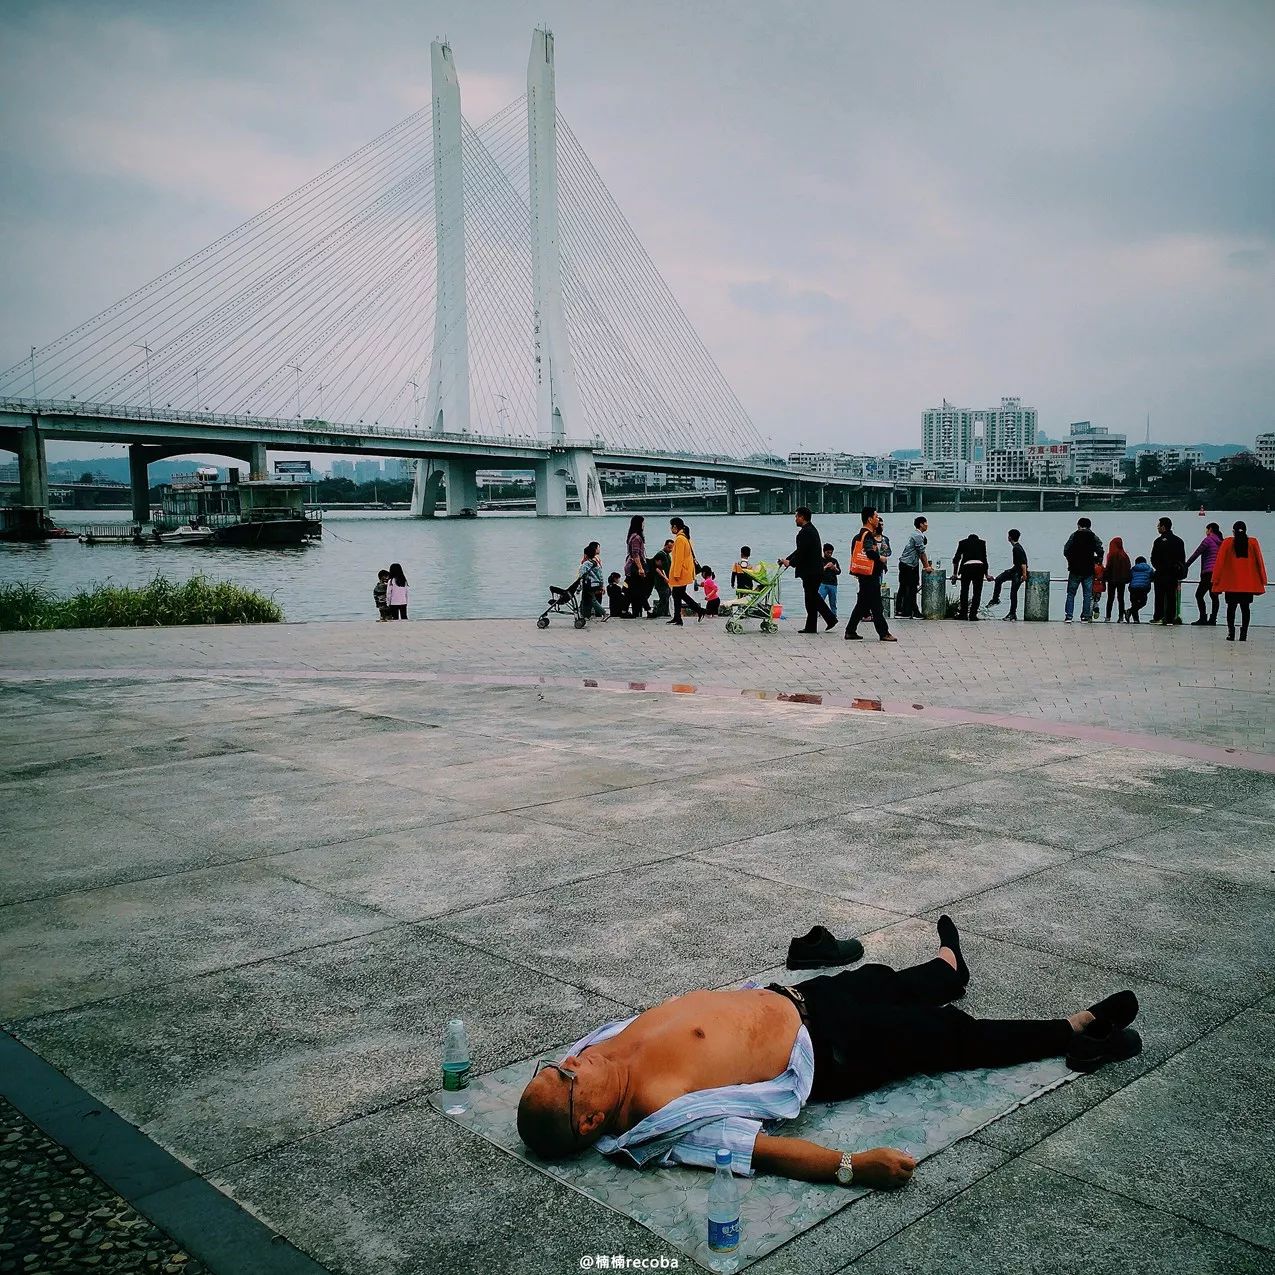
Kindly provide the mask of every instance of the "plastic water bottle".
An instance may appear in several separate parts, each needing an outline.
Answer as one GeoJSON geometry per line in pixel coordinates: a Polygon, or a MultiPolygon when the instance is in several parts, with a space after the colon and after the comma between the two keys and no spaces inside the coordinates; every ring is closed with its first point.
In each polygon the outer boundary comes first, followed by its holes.
{"type": "Polygon", "coordinates": [[[449,1021],[446,1032],[442,1060],[442,1076],[447,1105],[444,1109],[448,1115],[457,1116],[465,1113],[469,1107],[468,1087],[470,1080],[471,1063],[468,1043],[463,1021],[456,1018],[449,1021]]]}
{"type": "Polygon", "coordinates": [[[740,1219],[739,1191],[731,1168],[733,1155],[729,1149],[722,1148],[717,1151],[715,1176],[708,1195],[708,1233],[709,1265],[714,1271],[727,1273],[736,1271],[739,1267],[740,1219]]]}

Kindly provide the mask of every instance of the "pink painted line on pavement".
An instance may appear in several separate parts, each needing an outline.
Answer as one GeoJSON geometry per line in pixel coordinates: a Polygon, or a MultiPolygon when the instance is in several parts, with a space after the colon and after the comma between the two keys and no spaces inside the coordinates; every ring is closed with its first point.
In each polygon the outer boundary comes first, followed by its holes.
{"type": "Polygon", "coordinates": [[[0,670],[0,682],[29,683],[63,680],[100,681],[122,679],[163,682],[187,679],[210,680],[368,681],[406,683],[436,682],[458,685],[546,686],[567,689],[592,689],[612,693],[675,694],[725,700],[743,698],[805,705],[846,712],[871,711],[958,725],[985,725],[1028,733],[1062,737],[1183,757],[1211,764],[1275,774],[1275,755],[1078,723],[1051,722],[1024,716],[829,693],[704,685],[688,682],[662,682],[524,674],[461,674],[441,672],[357,671],[265,667],[249,669],[197,668],[142,669],[138,668],[40,670],[0,670]]]}

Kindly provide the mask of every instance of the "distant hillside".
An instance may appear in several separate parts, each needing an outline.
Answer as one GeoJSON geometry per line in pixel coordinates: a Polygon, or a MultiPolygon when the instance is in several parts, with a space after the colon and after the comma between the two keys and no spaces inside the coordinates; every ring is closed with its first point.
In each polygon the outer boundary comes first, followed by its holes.
{"type": "MultiPolygon", "coordinates": [[[[1185,446],[1197,448],[1202,452],[1203,458],[1206,462],[1213,462],[1230,455],[1247,450],[1251,450],[1251,446],[1230,443],[1222,444],[1198,443],[1166,443],[1153,441],[1149,443],[1141,442],[1127,444],[1126,453],[1131,456],[1144,451],[1185,446]]],[[[1043,444],[1065,443],[1069,440],[1065,437],[1054,439],[1043,434],[1039,435],[1038,441],[1043,444]]]]}
{"type": "MultiPolygon", "coordinates": [[[[86,472],[126,483],[130,481],[128,457],[96,457],[88,459],[78,459],[50,462],[48,466],[50,477],[64,481],[77,479],[86,472]]],[[[155,485],[169,481],[175,473],[191,473],[196,466],[205,462],[196,457],[185,457],[175,460],[163,460],[152,463],[149,467],[150,484],[155,485]]]]}

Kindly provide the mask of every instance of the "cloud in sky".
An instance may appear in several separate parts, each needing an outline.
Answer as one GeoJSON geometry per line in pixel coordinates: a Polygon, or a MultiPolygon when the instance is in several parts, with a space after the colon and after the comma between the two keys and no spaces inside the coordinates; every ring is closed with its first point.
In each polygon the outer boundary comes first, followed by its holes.
{"type": "Polygon", "coordinates": [[[476,124],[522,92],[531,25],[543,18],[556,30],[560,106],[760,429],[779,446],[915,446],[921,410],[943,397],[975,405],[1018,393],[1040,409],[1042,425],[1056,435],[1072,419],[1091,419],[1138,436],[1147,410],[1162,440],[1246,441],[1275,425],[1275,173],[1268,140],[1275,135],[1275,7],[1265,0],[1204,7],[1170,0],[1080,0],[1067,6],[903,1],[886,6],[830,0],[654,0],[639,6],[612,0],[490,0],[482,5],[386,0],[356,6],[324,0],[176,5],[140,0],[45,0],[9,8],[0,59],[4,128],[0,132],[1,362],[54,338],[300,184],[428,100],[429,39],[446,34],[455,49],[466,112],[476,124]]]}

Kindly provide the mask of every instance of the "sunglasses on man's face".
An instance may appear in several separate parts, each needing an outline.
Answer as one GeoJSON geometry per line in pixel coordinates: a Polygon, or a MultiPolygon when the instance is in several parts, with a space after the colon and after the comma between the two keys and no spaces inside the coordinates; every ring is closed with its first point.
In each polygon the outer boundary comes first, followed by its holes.
{"type": "Polygon", "coordinates": [[[578,1136],[574,1117],[574,1084],[577,1077],[577,1072],[557,1062],[550,1060],[541,1060],[536,1065],[533,1075],[533,1079],[547,1069],[551,1069],[559,1073],[567,1081],[569,1130],[573,1139],[578,1136]]]}

